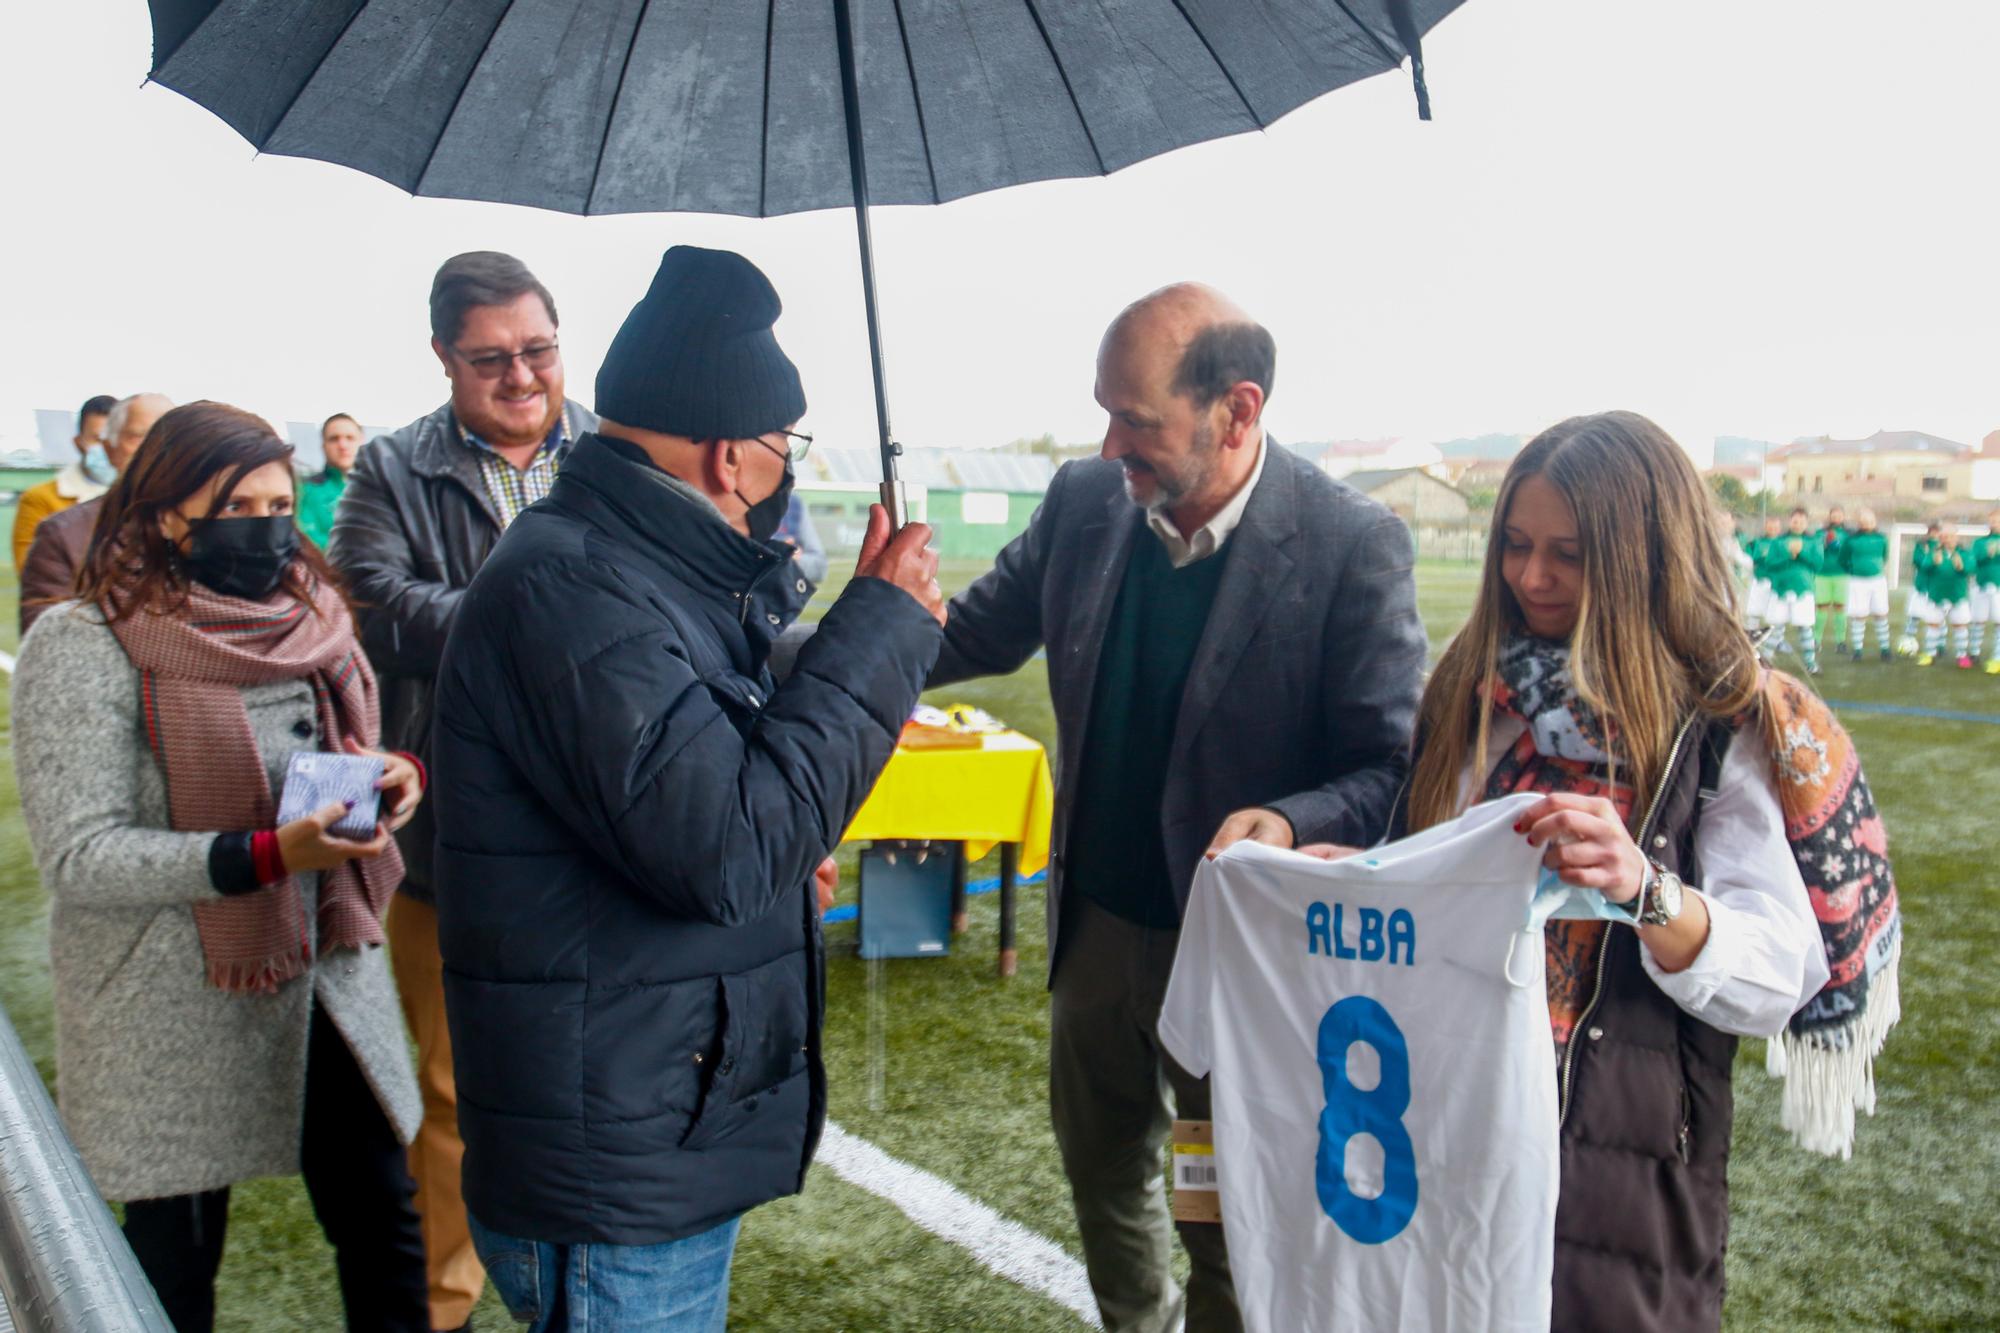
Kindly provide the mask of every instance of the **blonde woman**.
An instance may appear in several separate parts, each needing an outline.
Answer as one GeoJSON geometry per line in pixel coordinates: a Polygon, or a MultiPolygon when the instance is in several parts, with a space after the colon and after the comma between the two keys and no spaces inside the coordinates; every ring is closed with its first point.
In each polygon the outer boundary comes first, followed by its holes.
{"type": "Polygon", "coordinates": [[[1685,1331],[1720,1326],[1733,1058],[1738,1035],[1777,1035],[1829,980],[1825,951],[1780,802],[1774,741],[1785,678],[1766,675],[1739,620],[1727,558],[1712,521],[1707,493],[1686,456],[1658,426],[1634,414],[1617,412],[1565,421],[1534,439],[1513,463],[1500,491],[1478,603],[1425,689],[1407,806],[1408,827],[1430,827],[1481,801],[1524,791],[1545,793],[1516,826],[1560,876],[1632,911],[1634,925],[1554,920],[1545,933],[1548,1003],[1563,1115],[1553,1327],[1685,1331]]]}

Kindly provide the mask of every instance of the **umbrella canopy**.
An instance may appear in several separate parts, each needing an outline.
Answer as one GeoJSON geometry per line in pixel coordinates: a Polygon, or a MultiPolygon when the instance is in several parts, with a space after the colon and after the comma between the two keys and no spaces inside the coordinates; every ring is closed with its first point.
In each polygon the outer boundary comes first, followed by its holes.
{"type": "MultiPolygon", "coordinates": [[[[348,165],[419,195],[513,203],[583,214],[678,210],[765,217],[854,204],[834,0],[191,0],[150,0],[156,41],[151,79],[208,107],[262,151],[348,165]]],[[[1463,0],[851,0],[852,46],[868,194],[873,203],[936,203],[1028,181],[1106,174],[1181,146],[1260,128],[1319,95],[1418,57],[1420,36],[1463,0]]]]}
{"type": "Polygon", "coordinates": [[[150,0],[156,42],[151,79],[208,107],[263,151],[348,165],[419,195],[521,204],[583,214],[678,210],[764,217],[831,207],[855,208],[886,505],[898,522],[906,511],[897,477],[867,211],[872,203],[936,203],[1028,181],[1101,174],[1188,144],[1260,128],[1320,94],[1411,60],[1420,115],[1429,118],[1420,36],[1464,0],[765,0],[287,0],[150,0]]]}

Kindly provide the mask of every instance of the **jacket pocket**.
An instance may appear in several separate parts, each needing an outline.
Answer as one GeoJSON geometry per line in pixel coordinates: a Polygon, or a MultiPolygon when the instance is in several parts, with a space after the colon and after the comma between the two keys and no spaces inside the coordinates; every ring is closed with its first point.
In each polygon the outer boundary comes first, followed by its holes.
{"type": "Polygon", "coordinates": [[[697,1149],[724,1134],[743,1112],[754,1111],[757,1098],[802,1073],[807,1068],[809,1033],[807,982],[802,955],[789,954],[759,968],[717,978],[718,1025],[716,1038],[709,1050],[697,1056],[703,1067],[700,1098],[696,1113],[680,1146],[697,1149]]]}

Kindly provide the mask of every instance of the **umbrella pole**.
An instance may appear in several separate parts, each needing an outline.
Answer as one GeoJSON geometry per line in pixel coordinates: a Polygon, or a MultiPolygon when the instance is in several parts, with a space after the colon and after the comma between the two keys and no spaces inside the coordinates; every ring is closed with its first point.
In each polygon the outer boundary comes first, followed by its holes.
{"type": "Polygon", "coordinates": [[[895,462],[902,449],[892,440],[886,383],[886,373],[880,332],[858,82],[849,0],[833,0],[854,210],[856,222],[866,323],[870,350],[883,477],[881,497],[893,527],[900,528],[908,516],[907,496],[895,462]]]}

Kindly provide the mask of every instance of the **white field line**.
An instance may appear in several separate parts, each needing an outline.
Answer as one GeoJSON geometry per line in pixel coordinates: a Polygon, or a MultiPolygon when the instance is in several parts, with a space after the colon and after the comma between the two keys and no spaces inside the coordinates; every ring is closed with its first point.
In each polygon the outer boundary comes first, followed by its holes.
{"type": "Polygon", "coordinates": [[[0,651],[0,670],[11,676],[14,671],[16,662],[14,657],[4,651],[0,651]]]}
{"type": "Polygon", "coordinates": [[[921,1228],[965,1249],[992,1271],[1069,1309],[1093,1329],[1102,1327],[1083,1265],[1051,1240],[1002,1216],[940,1178],[896,1158],[828,1121],[815,1160],[844,1180],[893,1204],[921,1228]]]}

